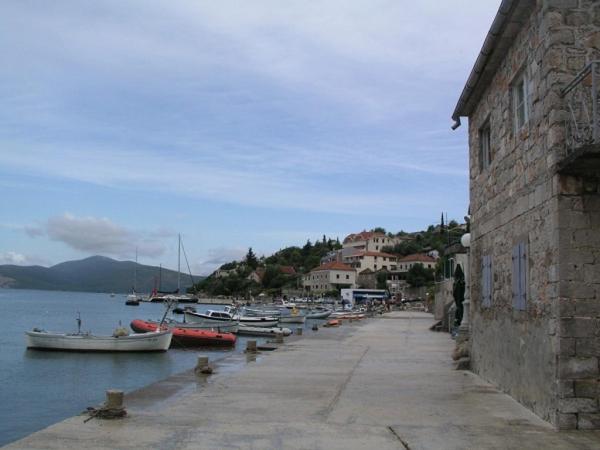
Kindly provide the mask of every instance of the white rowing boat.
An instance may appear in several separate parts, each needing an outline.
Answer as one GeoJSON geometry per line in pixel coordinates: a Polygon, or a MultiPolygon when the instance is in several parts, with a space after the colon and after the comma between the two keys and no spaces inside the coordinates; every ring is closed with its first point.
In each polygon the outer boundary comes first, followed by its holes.
{"type": "Polygon", "coordinates": [[[90,352],[94,351],[99,352],[137,352],[166,351],[171,343],[172,333],[169,331],[162,331],[146,333],[122,335],[117,333],[111,336],[98,336],[87,333],[76,333],[72,334],[51,332],[35,329],[34,330],[25,332],[27,344],[27,348],[37,349],[90,352]]]}

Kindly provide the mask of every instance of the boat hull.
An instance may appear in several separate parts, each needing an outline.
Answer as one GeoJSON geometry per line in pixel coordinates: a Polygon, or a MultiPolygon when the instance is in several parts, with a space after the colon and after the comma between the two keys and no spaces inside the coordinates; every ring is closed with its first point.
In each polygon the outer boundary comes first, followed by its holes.
{"type": "Polygon", "coordinates": [[[261,327],[245,326],[240,324],[238,328],[237,335],[260,336],[276,336],[279,332],[285,336],[289,336],[291,334],[291,330],[287,328],[271,328],[261,327]]]}
{"type": "Polygon", "coordinates": [[[282,316],[279,318],[279,322],[282,323],[291,323],[300,324],[305,323],[306,319],[306,316],[302,315],[298,315],[296,316],[282,316]]]}
{"type": "Polygon", "coordinates": [[[306,317],[308,319],[324,319],[328,318],[331,314],[333,312],[329,311],[325,311],[323,312],[315,312],[306,314],[305,318],[306,317]]]}
{"type": "Polygon", "coordinates": [[[26,333],[27,347],[33,349],[65,351],[92,352],[141,352],[166,351],[171,343],[172,335],[170,331],[136,334],[116,337],[112,336],[96,336],[88,334],[82,334],[70,335],[62,333],[56,333],[32,331],[26,333]]]}
{"type": "MultiPolygon", "coordinates": [[[[161,329],[167,329],[173,333],[173,337],[171,343],[171,348],[205,346],[235,346],[236,338],[235,334],[202,329],[185,328],[170,326],[164,323],[161,329]]],[[[150,322],[137,319],[132,321],[130,325],[133,330],[137,332],[149,332],[154,331],[158,328],[158,324],[154,322],[150,322]]]]}

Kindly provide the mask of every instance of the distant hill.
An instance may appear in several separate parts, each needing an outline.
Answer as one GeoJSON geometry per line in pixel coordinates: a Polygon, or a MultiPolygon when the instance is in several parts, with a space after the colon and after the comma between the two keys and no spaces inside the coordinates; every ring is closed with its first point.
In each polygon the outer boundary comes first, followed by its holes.
{"type": "MultiPolygon", "coordinates": [[[[94,256],[80,260],[63,262],[49,268],[37,266],[0,265],[0,287],[7,288],[76,291],[91,292],[105,292],[126,293],[131,291],[134,283],[134,274],[136,263],[131,261],[118,261],[104,256],[94,256]]],[[[178,272],[162,268],[162,272],[158,267],[137,264],[137,291],[142,293],[151,291],[158,283],[160,271],[161,289],[167,291],[176,290],[178,272]]],[[[192,282],[189,275],[182,273],[181,278],[182,291],[191,286],[192,282]]],[[[199,281],[202,277],[194,276],[194,282],[199,281]]]]}

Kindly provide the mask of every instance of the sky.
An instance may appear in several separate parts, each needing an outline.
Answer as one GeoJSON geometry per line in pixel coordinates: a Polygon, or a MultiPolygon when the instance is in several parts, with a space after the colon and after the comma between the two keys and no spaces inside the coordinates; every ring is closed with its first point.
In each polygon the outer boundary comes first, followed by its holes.
{"type": "Polygon", "coordinates": [[[270,255],[278,249],[327,236],[341,239],[351,233],[380,226],[391,232],[420,230],[439,222],[442,211],[460,222],[468,208],[468,153],[466,125],[452,132],[450,117],[498,7],[500,0],[415,1],[367,0],[300,1],[294,0],[87,1],[3,0],[0,11],[0,264],[48,265],[98,254],[121,260],[134,260],[137,249],[139,263],[177,268],[177,234],[182,236],[185,252],[194,274],[207,274],[225,262],[242,258],[250,246],[258,255],[270,255]]]}

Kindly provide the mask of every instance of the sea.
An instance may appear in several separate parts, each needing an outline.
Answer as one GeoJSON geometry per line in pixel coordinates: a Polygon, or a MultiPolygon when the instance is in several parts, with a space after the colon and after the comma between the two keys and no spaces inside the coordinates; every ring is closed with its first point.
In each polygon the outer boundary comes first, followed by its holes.
{"type": "MultiPolygon", "coordinates": [[[[82,320],[81,330],[100,335],[110,335],[120,324],[127,328],[132,319],[160,319],[166,309],[161,303],[143,303],[139,306],[126,306],[124,294],[89,293],[27,290],[0,289],[0,406],[0,446],[19,439],[55,423],[80,413],[90,406],[96,406],[104,402],[106,389],[117,389],[130,392],[194,367],[199,354],[208,356],[212,362],[245,349],[246,339],[240,337],[234,349],[170,349],[166,352],[152,353],[83,353],[31,350],[26,348],[24,332],[36,328],[60,332],[77,332],[77,316],[82,320]]],[[[194,305],[199,312],[208,309],[223,309],[217,305],[194,305]]],[[[171,316],[180,320],[182,316],[171,316]]]]}

